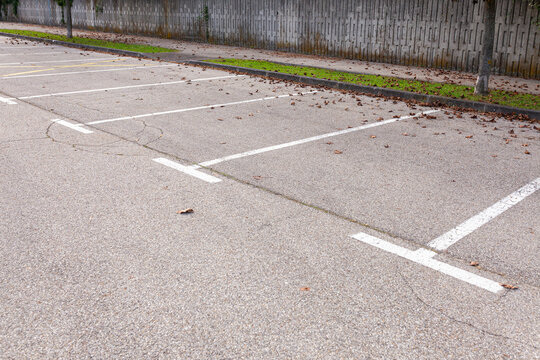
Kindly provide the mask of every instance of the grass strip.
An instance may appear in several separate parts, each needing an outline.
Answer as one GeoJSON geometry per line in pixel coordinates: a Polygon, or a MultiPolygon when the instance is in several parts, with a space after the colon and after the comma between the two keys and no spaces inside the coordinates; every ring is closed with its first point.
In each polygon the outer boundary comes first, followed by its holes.
{"type": "Polygon", "coordinates": [[[384,76],[363,74],[357,74],[326,69],[292,65],[286,65],[260,60],[228,59],[207,60],[214,63],[269,71],[310,77],[376,87],[393,89],[422,94],[436,95],[440,96],[508,106],[525,109],[540,110],[540,96],[532,94],[500,90],[495,89],[490,91],[489,95],[483,96],[474,94],[474,87],[470,86],[444,83],[438,83],[384,76]]]}
{"type": "Polygon", "coordinates": [[[130,44],[108,41],[98,39],[82,37],[74,37],[69,39],[64,35],[59,35],[48,33],[24,30],[0,29],[0,32],[46,39],[63,41],[78,44],[102,47],[136,52],[147,53],[173,52],[177,50],[172,49],[141,44],[130,44]]]}

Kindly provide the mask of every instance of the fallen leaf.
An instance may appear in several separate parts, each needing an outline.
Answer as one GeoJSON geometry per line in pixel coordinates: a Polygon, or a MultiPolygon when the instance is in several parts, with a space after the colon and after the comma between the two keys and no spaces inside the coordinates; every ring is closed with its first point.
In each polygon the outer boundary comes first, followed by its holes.
{"type": "Polygon", "coordinates": [[[339,150],[335,150],[334,153],[337,154],[342,154],[343,152],[339,150]]]}
{"type": "Polygon", "coordinates": [[[187,214],[192,213],[195,211],[191,208],[187,208],[187,209],[177,211],[177,214],[187,214]]]}
{"type": "Polygon", "coordinates": [[[469,135],[469,136],[464,137],[468,139],[474,138],[473,137],[473,135],[469,135]]]}
{"type": "Polygon", "coordinates": [[[405,136],[409,136],[409,134],[407,133],[402,133],[401,135],[405,136]]]}
{"type": "Polygon", "coordinates": [[[303,287],[299,290],[304,291],[310,291],[310,288],[308,287],[303,287]]]}
{"type": "Polygon", "coordinates": [[[331,145],[335,143],[332,142],[326,142],[327,145],[331,145]]]}
{"type": "Polygon", "coordinates": [[[377,137],[375,135],[371,135],[370,137],[371,139],[375,139],[377,137]]]}
{"type": "Polygon", "coordinates": [[[264,178],[261,176],[254,176],[252,177],[256,180],[261,180],[264,178]]]}
{"type": "Polygon", "coordinates": [[[387,144],[383,146],[386,148],[389,148],[391,146],[387,144]]]}
{"type": "Polygon", "coordinates": [[[507,289],[513,290],[517,290],[518,288],[518,287],[513,285],[507,284],[499,284],[503,287],[507,289]]]}
{"type": "Polygon", "coordinates": [[[479,266],[479,263],[475,261],[471,261],[469,265],[472,266],[476,267],[479,266]]]}
{"type": "Polygon", "coordinates": [[[528,155],[530,155],[530,153],[527,149],[524,153],[528,155]]]}

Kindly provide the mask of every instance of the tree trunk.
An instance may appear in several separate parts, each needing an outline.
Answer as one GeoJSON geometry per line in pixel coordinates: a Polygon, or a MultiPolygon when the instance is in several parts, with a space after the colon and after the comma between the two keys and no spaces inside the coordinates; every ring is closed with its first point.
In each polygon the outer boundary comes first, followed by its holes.
{"type": "Polygon", "coordinates": [[[72,6],[72,0],[67,0],[65,8],[66,8],[66,12],[67,32],[67,38],[72,38],[72,14],[71,10],[72,6]]]}
{"type": "Polygon", "coordinates": [[[475,94],[485,95],[489,93],[488,83],[489,85],[490,68],[492,63],[494,44],[496,12],[496,0],[484,0],[485,26],[483,40],[483,44],[479,69],[479,73],[475,89],[475,94]]]}

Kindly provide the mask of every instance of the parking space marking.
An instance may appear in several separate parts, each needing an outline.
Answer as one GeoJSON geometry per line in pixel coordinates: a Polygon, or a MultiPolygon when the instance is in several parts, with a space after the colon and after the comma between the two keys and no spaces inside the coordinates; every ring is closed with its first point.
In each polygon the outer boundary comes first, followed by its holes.
{"type": "Polygon", "coordinates": [[[288,94],[276,96],[246,100],[227,103],[208,105],[190,108],[172,110],[160,112],[150,113],[138,115],[121,117],[101,120],[89,122],[81,125],[94,125],[112,122],[150,117],[179,113],[199,110],[222,107],[234,105],[250,103],[270,100],[295,96],[318,93],[315,91],[310,91],[312,92],[307,92],[292,94],[288,94]]]}
{"type": "Polygon", "coordinates": [[[478,214],[472,217],[448,232],[431,241],[428,245],[436,250],[443,251],[463,238],[476,230],[504,212],[520,202],[540,189],[540,177],[539,177],[496,203],[478,214]]]}
{"type": "MultiPolygon", "coordinates": [[[[42,72],[54,70],[56,69],[53,67],[51,68],[41,68],[33,70],[15,73],[6,74],[0,75],[3,77],[11,77],[9,76],[15,77],[19,75],[31,74],[32,73],[42,72]]],[[[36,68],[37,67],[32,67],[32,68],[36,68]]],[[[40,66],[36,66],[38,67],[40,66]]]]}
{"type": "Polygon", "coordinates": [[[38,68],[39,69],[23,72],[4,74],[0,76],[6,77],[22,75],[39,72],[44,72],[59,69],[65,68],[86,67],[103,67],[122,66],[120,67],[127,66],[133,66],[129,64],[103,64],[108,63],[120,61],[124,61],[124,59],[110,59],[108,60],[87,62],[83,64],[67,65],[60,65],[56,66],[52,65],[51,67],[44,67],[39,65],[29,66],[33,68],[38,68]]]}
{"type": "Polygon", "coordinates": [[[227,75],[229,76],[224,76],[186,80],[156,83],[125,86],[96,89],[83,90],[67,92],[52,93],[46,94],[28,96],[18,97],[13,99],[25,100],[30,99],[48,97],[69,95],[78,94],[99,92],[119,90],[138,88],[146,87],[159,86],[163,86],[186,83],[189,82],[197,82],[217,80],[225,79],[243,77],[247,75],[227,75]]]}
{"type": "Polygon", "coordinates": [[[41,48],[47,48],[45,47],[41,47],[36,45],[32,46],[19,46],[15,44],[14,45],[5,47],[0,47],[0,49],[21,49],[32,48],[36,49],[41,48]]]}
{"type": "Polygon", "coordinates": [[[35,65],[4,65],[0,64],[0,69],[4,69],[21,68],[36,68],[40,66],[35,65]]]}
{"type": "Polygon", "coordinates": [[[428,110],[430,111],[421,112],[414,115],[403,116],[399,118],[395,118],[347,129],[311,137],[281,144],[235,154],[212,160],[203,162],[196,165],[192,165],[192,168],[208,167],[219,163],[232,160],[276,150],[298,145],[323,139],[367,129],[384,125],[398,121],[413,118],[425,114],[429,114],[441,111],[439,110],[428,110]]]}
{"type": "Polygon", "coordinates": [[[39,77],[52,76],[71,75],[89,73],[120,71],[138,69],[146,69],[177,66],[179,65],[175,64],[170,64],[159,65],[137,66],[127,68],[109,69],[96,70],[82,71],[78,71],[59,73],[37,74],[6,77],[0,77],[0,80],[6,80],[24,78],[39,77]]]}
{"type": "MultiPolygon", "coordinates": [[[[43,61],[31,62],[33,61],[27,62],[18,62],[4,63],[0,63],[0,66],[5,65],[16,65],[33,64],[54,63],[60,63],[75,62],[96,61],[104,60],[108,60],[111,58],[84,58],[86,59],[62,60],[55,60],[43,61]]],[[[119,59],[121,58],[116,58],[119,59]]]]}
{"type": "Polygon", "coordinates": [[[0,97],[0,102],[5,103],[9,105],[14,105],[18,104],[10,98],[8,98],[0,97]]]}
{"type": "Polygon", "coordinates": [[[80,127],[79,124],[75,124],[68,122],[64,120],[56,119],[50,121],[64,126],[74,130],[85,134],[90,134],[94,132],[85,128],[80,127]]]}
{"type": "Polygon", "coordinates": [[[0,54],[0,56],[18,55],[22,55],[26,56],[31,55],[39,55],[54,54],[58,54],[62,53],[62,54],[66,53],[63,51],[59,51],[61,52],[53,52],[35,53],[16,53],[0,54]]]}
{"type": "Polygon", "coordinates": [[[165,158],[157,158],[152,160],[153,161],[172,168],[176,170],[180,171],[210,183],[215,183],[223,181],[218,178],[204,173],[183,165],[177,163],[172,161],[165,158]]]}
{"type": "Polygon", "coordinates": [[[351,236],[351,237],[369,245],[373,246],[421,265],[437,271],[449,276],[494,293],[500,292],[503,288],[499,283],[453,266],[437,260],[433,259],[436,253],[423,248],[413,251],[372,236],[364,233],[359,233],[351,236]]]}
{"type": "Polygon", "coordinates": [[[48,45],[50,46],[40,46],[36,45],[32,46],[19,46],[15,44],[11,46],[1,47],[0,48],[1,49],[27,49],[32,48],[37,50],[38,49],[48,49],[55,50],[61,48],[60,46],[55,47],[48,45]]]}

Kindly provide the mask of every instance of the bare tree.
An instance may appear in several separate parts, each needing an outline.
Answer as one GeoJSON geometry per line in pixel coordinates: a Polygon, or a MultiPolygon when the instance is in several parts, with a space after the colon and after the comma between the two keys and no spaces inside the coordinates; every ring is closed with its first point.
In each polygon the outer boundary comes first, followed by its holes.
{"type": "Polygon", "coordinates": [[[62,7],[62,19],[64,19],[64,11],[65,13],[65,21],[67,29],[67,38],[72,38],[72,11],[71,11],[73,0],[57,0],[58,5],[62,7]]]}
{"type": "Polygon", "coordinates": [[[493,56],[495,32],[496,6],[496,0],[484,0],[484,22],[485,26],[483,38],[483,44],[478,78],[477,79],[475,90],[475,94],[485,95],[489,93],[489,80],[493,56]]]}

